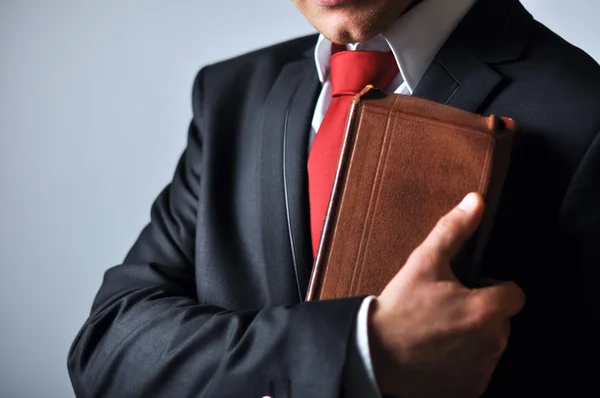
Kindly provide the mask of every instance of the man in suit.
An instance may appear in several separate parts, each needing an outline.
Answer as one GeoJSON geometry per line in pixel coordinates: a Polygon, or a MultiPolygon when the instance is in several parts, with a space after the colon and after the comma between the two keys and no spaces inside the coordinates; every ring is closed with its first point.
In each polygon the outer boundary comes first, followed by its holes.
{"type": "Polygon", "coordinates": [[[320,34],[296,39],[202,68],[193,85],[193,111],[187,145],[173,178],[154,203],[150,220],[121,265],[108,269],[88,319],[73,343],[67,364],[77,396],[128,397],[322,397],[391,395],[400,397],[479,396],[499,397],[542,396],[565,389],[572,396],[592,379],[584,357],[594,358],[600,316],[598,310],[600,247],[600,67],[590,57],[534,20],[518,0],[293,0],[320,34]],[[380,296],[304,303],[320,223],[314,193],[322,176],[315,153],[343,115],[336,93],[345,75],[359,73],[352,62],[356,51],[375,54],[384,69],[396,68],[385,83],[388,91],[424,98],[478,113],[508,116],[518,121],[520,131],[485,261],[484,276],[504,281],[473,290],[461,286],[450,273],[449,261],[477,226],[483,205],[480,197],[472,196],[444,217],[380,296]]]}

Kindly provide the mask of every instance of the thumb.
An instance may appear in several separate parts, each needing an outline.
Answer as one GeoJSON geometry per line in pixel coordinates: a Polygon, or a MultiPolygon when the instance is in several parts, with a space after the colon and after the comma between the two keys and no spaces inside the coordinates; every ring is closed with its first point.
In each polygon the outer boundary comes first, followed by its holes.
{"type": "Polygon", "coordinates": [[[513,282],[504,281],[506,282],[497,282],[490,286],[474,289],[472,291],[473,297],[480,302],[476,304],[480,308],[488,308],[492,309],[489,313],[496,316],[502,320],[513,316],[521,311],[525,304],[525,294],[521,288],[513,282]]]}
{"type": "Polygon", "coordinates": [[[441,277],[455,279],[450,268],[450,262],[458,253],[462,247],[478,228],[483,214],[484,204],[483,199],[479,193],[470,193],[453,209],[441,218],[419,247],[414,251],[406,265],[410,267],[417,267],[424,272],[432,272],[437,277],[441,277]]]}

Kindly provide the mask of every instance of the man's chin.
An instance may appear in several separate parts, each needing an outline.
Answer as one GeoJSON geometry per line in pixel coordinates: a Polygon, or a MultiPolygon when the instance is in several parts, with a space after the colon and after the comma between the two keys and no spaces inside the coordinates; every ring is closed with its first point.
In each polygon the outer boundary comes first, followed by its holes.
{"type": "Polygon", "coordinates": [[[325,27],[316,27],[319,32],[325,37],[334,43],[342,45],[353,43],[363,42],[372,38],[381,33],[384,29],[378,29],[374,26],[358,26],[354,24],[329,24],[325,27]]]}
{"type": "Polygon", "coordinates": [[[381,10],[371,9],[367,11],[360,9],[350,9],[346,10],[337,10],[326,13],[318,14],[313,18],[308,18],[315,28],[324,36],[333,42],[339,44],[344,44],[362,42],[370,39],[385,31],[395,18],[381,10]]]}
{"type": "Polygon", "coordinates": [[[352,35],[344,33],[345,34],[333,36],[324,36],[332,42],[339,45],[346,45],[355,43],[364,42],[378,35],[352,35]]]}

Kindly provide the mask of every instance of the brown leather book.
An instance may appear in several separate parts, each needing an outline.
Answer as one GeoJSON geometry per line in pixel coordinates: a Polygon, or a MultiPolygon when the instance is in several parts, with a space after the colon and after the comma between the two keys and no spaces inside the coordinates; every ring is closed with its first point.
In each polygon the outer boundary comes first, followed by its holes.
{"type": "Polygon", "coordinates": [[[484,217],[478,230],[454,261],[453,269],[457,277],[467,285],[476,283],[481,265],[482,256],[491,232],[495,212],[508,168],[517,125],[513,120],[505,117],[478,115],[445,105],[405,95],[386,94],[370,86],[355,97],[350,113],[341,156],[319,248],[312,273],[307,300],[319,300],[379,294],[400,269],[414,249],[421,244],[440,218],[455,206],[470,192],[481,192],[486,203],[484,217]]]}

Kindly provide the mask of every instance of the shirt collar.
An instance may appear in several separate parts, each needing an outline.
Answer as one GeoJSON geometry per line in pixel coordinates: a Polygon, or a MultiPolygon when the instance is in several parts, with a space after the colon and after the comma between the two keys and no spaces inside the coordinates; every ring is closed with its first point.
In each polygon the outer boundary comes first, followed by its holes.
{"type": "MultiPolygon", "coordinates": [[[[477,0],[425,0],[416,6],[393,23],[386,31],[374,38],[367,41],[348,45],[348,50],[383,51],[392,51],[394,55],[404,82],[406,82],[411,95],[437,53],[453,31],[477,0]]],[[[315,59],[317,71],[321,84],[328,79],[330,59],[332,42],[320,34],[315,50],[315,59]]]]}

